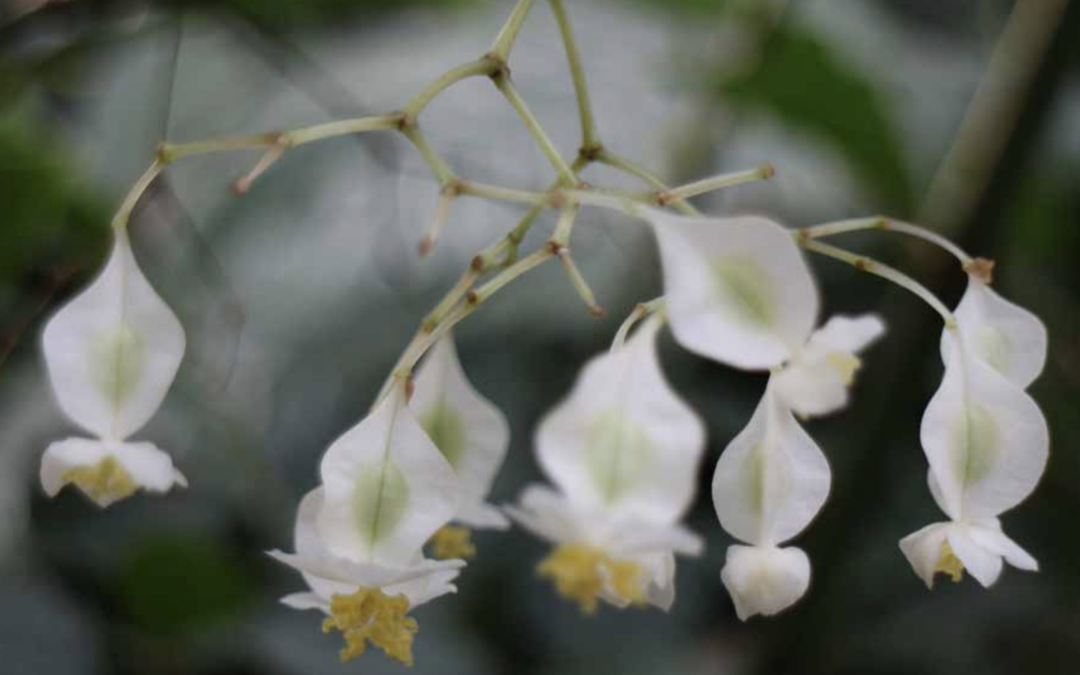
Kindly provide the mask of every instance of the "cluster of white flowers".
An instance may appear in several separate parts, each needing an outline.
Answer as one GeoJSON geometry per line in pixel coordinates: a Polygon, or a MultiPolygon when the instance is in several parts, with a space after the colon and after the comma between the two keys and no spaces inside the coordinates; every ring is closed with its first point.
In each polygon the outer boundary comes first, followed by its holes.
{"type": "MultiPolygon", "coordinates": [[[[703,423],[666,381],[658,356],[656,339],[667,324],[677,344],[701,356],[741,370],[768,373],[761,400],[746,426],[723,450],[713,472],[712,497],[719,523],[734,538],[720,576],[741,619],[778,613],[798,601],[809,589],[812,568],[805,552],[786,543],[801,534],[822,508],[830,492],[831,472],[825,454],[799,423],[845,407],[862,352],[886,331],[877,315],[833,316],[818,329],[820,297],[799,246],[838,257],[914,290],[946,319],[941,344],[945,375],[922,420],[921,441],[929,463],[929,489],[949,521],[926,527],[900,541],[900,549],[929,587],[940,571],[959,581],[965,568],[985,587],[998,580],[1004,562],[1033,571],[1037,561],[1003,533],[998,517],[1030,495],[1046,466],[1050,436],[1039,408],[1025,390],[1044,368],[1048,337],[1039,319],[989,289],[989,261],[974,261],[939,236],[902,223],[894,227],[939,244],[962,260],[970,285],[954,314],[912,279],[811,239],[839,232],[888,226],[884,219],[836,223],[795,233],[766,218],[675,215],[652,205],[686,206],[684,198],[770,173],[759,170],[727,175],[652,194],[652,200],[577,184],[573,169],[558,158],[563,192],[539,194],[458,180],[420,137],[412,111],[314,127],[299,133],[234,139],[221,147],[271,146],[249,178],[259,175],[291,145],[345,130],[398,129],[421,149],[445,184],[440,219],[450,198],[462,193],[525,201],[536,208],[523,222],[526,229],[542,208],[562,206],[562,215],[548,246],[517,260],[522,230],[480,254],[411,342],[368,415],[327,448],[320,465],[320,483],[298,504],[294,553],[271,551],[270,555],[301,573],[310,590],[282,598],[287,606],[324,613],[323,631],[343,634],[345,661],[374,646],[408,666],[418,626],[410,611],[452,591],[466,559],[477,554],[469,528],[506,529],[513,520],[555,546],[537,570],[586,613],[596,612],[601,600],[617,607],[652,605],[668,611],[675,599],[675,555],[699,556],[704,540],[681,523],[692,504],[707,440],[703,423]],[[610,350],[586,364],[571,393],[540,424],[534,441],[539,464],[552,486],[529,485],[515,505],[496,508],[486,500],[509,446],[509,426],[501,411],[474,389],[463,371],[450,330],[495,291],[544,261],[558,258],[591,311],[598,307],[569,252],[570,232],[582,204],[614,208],[646,220],[656,235],[663,271],[664,297],[639,307],[618,332],[610,350]],[[478,277],[497,268],[498,275],[474,290],[478,277]]],[[[160,407],[184,355],[183,327],[141,273],[128,240],[125,223],[140,194],[170,159],[206,151],[213,143],[166,147],[126,200],[114,222],[115,248],[100,277],[48,321],[43,342],[49,376],[61,410],[96,438],[72,438],[50,444],[41,461],[41,482],[50,497],[71,483],[102,507],[142,490],[159,493],[187,484],[166,453],[149,443],[127,441],[160,407]]],[[[522,0],[489,55],[449,75],[487,74],[521,111],[525,105],[509,87],[504,58],[531,2],[522,0]]],[[[455,81],[438,79],[421,105],[455,81]]],[[[523,114],[533,135],[545,139],[535,119],[523,114]]],[[[551,0],[560,21],[567,21],[561,1],[551,0]]]]}

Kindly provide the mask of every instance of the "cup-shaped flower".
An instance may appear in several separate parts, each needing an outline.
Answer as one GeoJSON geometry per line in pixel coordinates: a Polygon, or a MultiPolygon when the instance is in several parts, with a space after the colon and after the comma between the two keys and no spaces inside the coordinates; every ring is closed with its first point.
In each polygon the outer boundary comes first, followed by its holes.
{"type": "Polygon", "coordinates": [[[804,553],[795,547],[779,548],[780,544],[800,533],[818,513],[828,495],[831,479],[828,463],[820,449],[796,421],[792,413],[776,394],[771,381],[761,401],[747,426],[732,440],[718,461],[712,484],[713,500],[722,527],[736,538],[752,546],[730,546],[721,578],[732,596],[739,616],[744,620],[756,614],[772,615],[791,605],[803,595],[809,583],[810,565],[804,553]]]}
{"type": "Polygon", "coordinates": [[[861,364],[857,354],[881,336],[886,328],[877,315],[864,315],[856,317],[835,316],[812,334],[806,344],[799,348],[773,379],[777,394],[790,409],[803,418],[828,414],[846,406],[849,398],[849,389],[861,364]]]}
{"type": "Polygon", "coordinates": [[[316,519],[316,530],[333,555],[351,560],[397,568],[409,565],[432,534],[452,518],[457,509],[458,481],[448,461],[426,434],[407,404],[404,384],[396,384],[369,415],[330,446],[321,462],[320,471],[325,497],[316,519]]]}
{"type": "MultiPolygon", "coordinates": [[[[1038,317],[1029,311],[1001,297],[978,276],[970,274],[967,289],[955,311],[960,336],[969,352],[983,361],[1019,387],[1026,388],[1039,376],[1045,364],[1048,340],[1046,328],[1038,317]]],[[[944,331],[942,342],[942,356],[947,363],[952,351],[950,343],[955,338],[954,331],[944,331]]]]}
{"type": "Polygon", "coordinates": [[[707,218],[683,217],[652,209],[646,213],[658,240],[663,272],[667,312],[676,341],[695,353],[743,369],[771,369],[790,359],[809,336],[817,319],[819,299],[814,280],[790,232],[776,223],[761,217],[707,218]]]}
{"type": "Polygon", "coordinates": [[[509,524],[503,514],[485,501],[495,477],[505,458],[509,441],[509,425],[501,411],[474,388],[467,378],[460,362],[452,336],[448,333],[435,344],[416,376],[414,392],[409,404],[417,416],[422,427],[453,468],[458,478],[458,506],[453,520],[461,525],[444,527],[435,534],[435,554],[439,557],[458,557],[474,554],[475,550],[468,540],[468,527],[505,529],[509,524]]]}
{"type": "Polygon", "coordinates": [[[125,443],[125,439],[142,427],[159,408],[173,380],[184,353],[186,336],[177,318],[150,285],[136,263],[126,232],[119,230],[116,235],[113,251],[102,273],[89,287],[57,312],[44,328],[43,349],[52,388],[61,409],[73,422],[94,435],[97,439],[72,438],[50,445],[42,459],[41,482],[51,497],[68,484],[76,485],[103,507],[140,489],[165,493],[175,484],[186,485],[167,454],[148,443],[125,443]]]}
{"type": "Polygon", "coordinates": [[[460,560],[433,561],[424,559],[419,550],[407,564],[393,567],[341,558],[332,553],[316,529],[316,520],[324,501],[323,488],[316,488],[301,500],[295,527],[295,555],[271,550],[271,556],[301,572],[311,590],[286,596],[281,601],[296,610],[317,609],[328,616],[323,625],[325,631],[338,630],[344,634],[346,645],[341,654],[343,661],[353,658],[365,652],[368,641],[391,656],[411,666],[412,660],[411,645],[418,626],[413,618],[405,616],[407,612],[440,596],[457,591],[453,582],[464,562],[460,560]]]}
{"type": "Polygon", "coordinates": [[[663,375],[655,347],[661,321],[655,317],[647,321],[627,343],[587,363],[570,396],[543,419],[536,436],[538,460],[545,473],[558,488],[558,493],[536,485],[526,490],[518,507],[507,511],[524,526],[558,545],[554,553],[540,565],[540,573],[553,578],[562,594],[578,601],[584,611],[594,611],[598,597],[618,606],[648,602],[666,609],[673,600],[674,552],[696,556],[702,546],[698,538],[678,523],[694,497],[696,476],[703,450],[704,428],[697,416],[671,389],[663,375]]]}
{"type": "Polygon", "coordinates": [[[1037,405],[1024,390],[971,351],[964,340],[948,339],[949,354],[942,384],[929,403],[921,426],[921,442],[930,466],[928,480],[934,499],[952,522],[924,528],[901,542],[901,548],[919,575],[931,586],[934,570],[948,573],[959,581],[961,571],[967,568],[979,582],[988,587],[1000,575],[1002,559],[1022,569],[1036,569],[1035,560],[1003,535],[996,517],[1022,502],[1035,488],[1048,460],[1049,436],[1046,421],[1037,405]],[[930,557],[936,561],[934,567],[927,567],[930,557]]]}

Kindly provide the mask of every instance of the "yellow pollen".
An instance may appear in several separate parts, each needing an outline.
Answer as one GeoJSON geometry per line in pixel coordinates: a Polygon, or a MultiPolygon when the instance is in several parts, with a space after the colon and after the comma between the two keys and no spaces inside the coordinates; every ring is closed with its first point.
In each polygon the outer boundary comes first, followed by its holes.
{"type": "Polygon", "coordinates": [[[599,549],[579,544],[565,544],[559,546],[547,557],[538,564],[537,571],[540,576],[553,579],[557,590],[564,597],[577,602],[583,614],[592,614],[596,612],[600,595],[605,588],[622,599],[632,604],[642,604],[645,600],[645,584],[640,566],[632,562],[615,560],[599,549]]]}
{"type": "Polygon", "coordinates": [[[129,497],[137,491],[138,486],[126,469],[114,458],[110,456],[93,465],[76,467],[68,470],[61,477],[64,484],[73,484],[95,501],[111,503],[129,497]]]}
{"type": "Polygon", "coordinates": [[[853,383],[855,374],[861,367],[862,363],[860,359],[853,354],[846,352],[837,351],[828,353],[826,358],[827,362],[839,373],[845,385],[849,386],[853,383]]]}
{"type": "Polygon", "coordinates": [[[330,615],[321,626],[324,634],[336,629],[341,632],[347,645],[339,652],[343,663],[364,654],[368,642],[383,650],[386,655],[409,667],[413,666],[412,643],[419,626],[415,620],[406,616],[409,608],[408,600],[402,595],[388,596],[378,589],[360,589],[352,595],[334,595],[331,600],[330,615]]]}
{"type": "Polygon", "coordinates": [[[940,556],[934,571],[935,574],[940,573],[948,575],[954,583],[959,583],[963,577],[964,568],[963,564],[956,556],[948,541],[943,541],[941,549],[940,556]]]}
{"type": "Polygon", "coordinates": [[[430,540],[434,556],[439,559],[474,558],[477,553],[476,546],[470,542],[471,531],[465,527],[446,525],[439,529],[430,540]]]}

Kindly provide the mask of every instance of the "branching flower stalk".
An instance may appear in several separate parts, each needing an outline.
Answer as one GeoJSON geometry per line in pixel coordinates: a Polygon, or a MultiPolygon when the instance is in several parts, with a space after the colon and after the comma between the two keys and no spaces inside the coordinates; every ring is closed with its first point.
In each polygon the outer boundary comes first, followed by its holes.
{"type": "Polygon", "coordinates": [[[1027,498],[1045,467],[1049,439],[1041,411],[1025,390],[1043,369],[1048,338],[1039,319],[990,290],[993,261],[972,257],[950,241],[920,226],[877,216],[790,230],[764,217],[705,217],[688,200],[721,189],[772,177],[770,164],[674,186],[604,146],[600,137],[577,44],[564,0],[550,0],[576,95],[582,140],[572,163],[562,156],[510,77],[509,57],[535,0],[518,0],[488,53],[437,76],[397,111],[248,136],[160,145],[154,159],[125,196],[113,220],[114,251],[102,275],[49,322],[42,340],[54,392],[65,414],[93,437],[53,442],[43,457],[40,480],[50,496],[73,484],[102,507],[141,491],[162,493],[187,482],[166,453],[150,443],[129,440],[159,408],[182,358],[186,341],[180,323],[142,275],[128,242],[127,224],[142,195],[170,163],[218,152],[263,150],[252,168],[233,185],[241,195],[297,146],[347,135],[386,131],[400,133],[420,154],[438,184],[438,203],[418,253],[428,255],[450,223],[454,201],[468,197],[522,204],[530,209],[512,229],[473,256],[457,280],[421,322],[394,365],[368,415],[329,447],[320,464],[320,485],[303,498],[297,513],[295,552],[270,555],[303,573],[310,590],[282,598],[285,605],[324,612],[323,630],[342,633],[346,661],[374,646],[409,666],[418,623],[407,612],[450,592],[466,558],[477,554],[468,528],[507,528],[507,516],[554,545],[536,571],[588,614],[600,605],[671,608],[677,556],[699,556],[704,542],[681,522],[692,502],[705,443],[704,424],[666,381],[655,348],[660,330],[668,327],[679,345],[713,361],[769,376],[759,406],[714,467],[712,496],[719,522],[739,543],[729,547],[721,576],[740,618],[775,614],[796,603],[809,588],[811,564],[804,550],[785,544],[807,527],[825,503],[832,480],[827,458],[800,423],[845,407],[864,352],[886,331],[877,315],[833,316],[819,326],[820,295],[802,250],[833,258],[907,289],[942,317],[945,376],[924,417],[921,442],[930,465],[930,492],[950,520],[925,527],[899,542],[904,554],[929,587],[942,571],[959,580],[966,568],[984,587],[996,582],[1004,562],[1024,570],[1038,569],[1035,559],[1004,534],[998,516],[1027,498]],[[549,482],[528,486],[517,505],[497,509],[485,500],[509,444],[509,426],[499,410],[471,385],[457,356],[452,330],[495,295],[536,268],[556,258],[587,311],[599,317],[605,313],[573,257],[573,234],[584,207],[607,208],[646,222],[657,238],[665,295],[637,305],[616,332],[610,349],[587,363],[569,396],[544,419],[537,434],[537,457],[549,482]],[[501,93],[557,174],[548,189],[537,191],[471,180],[458,174],[422,132],[420,117],[442,91],[472,77],[487,77],[501,93]],[[934,244],[954,256],[969,279],[968,291],[954,312],[918,281],[880,262],[820,240],[856,231],[894,231],[934,244]],[[592,163],[604,164],[644,183],[637,191],[588,184],[579,176],[592,163]],[[519,256],[525,237],[546,209],[559,211],[553,234],[533,251],[519,256]]]}

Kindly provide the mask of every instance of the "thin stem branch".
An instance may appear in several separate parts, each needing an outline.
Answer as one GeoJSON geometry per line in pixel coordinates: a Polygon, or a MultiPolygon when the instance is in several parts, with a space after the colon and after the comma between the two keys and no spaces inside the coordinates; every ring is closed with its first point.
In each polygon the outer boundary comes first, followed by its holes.
{"type": "Polygon", "coordinates": [[[515,110],[525,126],[556,171],[563,186],[572,187],[577,184],[576,175],[569,165],[556,148],[539,122],[527,105],[508,76],[504,73],[495,76],[493,80],[496,86],[515,110]]]}
{"type": "MultiPolygon", "coordinates": [[[[597,161],[630,175],[638,178],[660,193],[670,192],[670,187],[646,169],[630,160],[602,149],[596,157],[597,161]]],[[[672,202],[671,206],[685,215],[696,216],[702,215],[700,211],[690,203],[684,200],[672,202]]]]}
{"type": "Polygon", "coordinates": [[[663,190],[657,193],[657,202],[663,206],[685,199],[703,194],[722,188],[753,181],[769,179],[774,175],[775,171],[771,164],[766,164],[754,169],[723,174],[694,182],[668,190],[663,190]]]}
{"type": "Polygon", "coordinates": [[[853,253],[825,243],[799,236],[797,240],[803,248],[846,263],[862,271],[884,278],[916,295],[941,316],[947,329],[955,329],[956,321],[952,313],[932,292],[915,280],[899,271],[871,258],[853,253]]]}
{"type": "Polygon", "coordinates": [[[511,188],[470,180],[461,180],[456,184],[461,194],[501,201],[505,201],[533,205],[542,209],[550,207],[552,203],[552,192],[536,192],[511,188]]]}
{"type": "Polygon", "coordinates": [[[558,257],[574,289],[581,299],[589,313],[598,318],[606,317],[606,310],[596,302],[595,294],[572,258],[570,248],[564,247],[558,249],[558,257]]]}
{"type": "Polygon", "coordinates": [[[491,55],[503,62],[507,61],[522,26],[536,0],[519,0],[509,17],[497,36],[490,51],[491,55]]]}
{"type": "Polygon", "coordinates": [[[449,165],[442,157],[428,142],[425,136],[416,125],[410,125],[401,129],[402,134],[412,142],[442,186],[451,185],[456,179],[456,175],[449,165]]]}
{"type": "Polygon", "coordinates": [[[570,20],[562,0],[550,0],[550,5],[558,25],[568,62],[574,87],[582,133],[582,149],[588,149],[599,148],[601,144],[597,132],[584,70],[570,20]]]}
{"type": "Polygon", "coordinates": [[[500,69],[500,62],[488,54],[478,59],[458,66],[443,74],[410,99],[402,110],[406,117],[414,120],[434,99],[446,89],[462,80],[477,76],[491,76],[500,69]]]}
{"type": "Polygon", "coordinates": [[[165,165],[160,158],[156,158],[130,189],[118,209],[112,220],[112,228],[118,232],[123,231],[126,227],[133,211],[139,200],[152,183],[161,172],[165,165]]]}
{"type": "Polygon", "coordinates": [[[506,285],[528,271],[553,258],[556,254],[551,247],[546,246],[519,260],[467,295],[467,304],[476,306],[484,302],[506,285]]]}
{"type": "Polygon", "coordinates": [[[663,312],[665,305],[665,298],[662,296],[650,301],[636,305],[632,311],[620,326],[613,340],[611,347],[611,351],[615,351],[624,345],[631,329],[639,322],[651,314],[657,312],[663,312]]]}
{"type": "Polygon", "coordinates": [[[938,246],[956,258],[965,269],[971,265],[974,259],[961,248],[951,241],[939,234],[928,229],[912,224],[879,216],[833,222],[801,229],[800,236],[810,239],[823,238],[856,231],[871,230],[893,231],[918,238],[938,246]]]}

